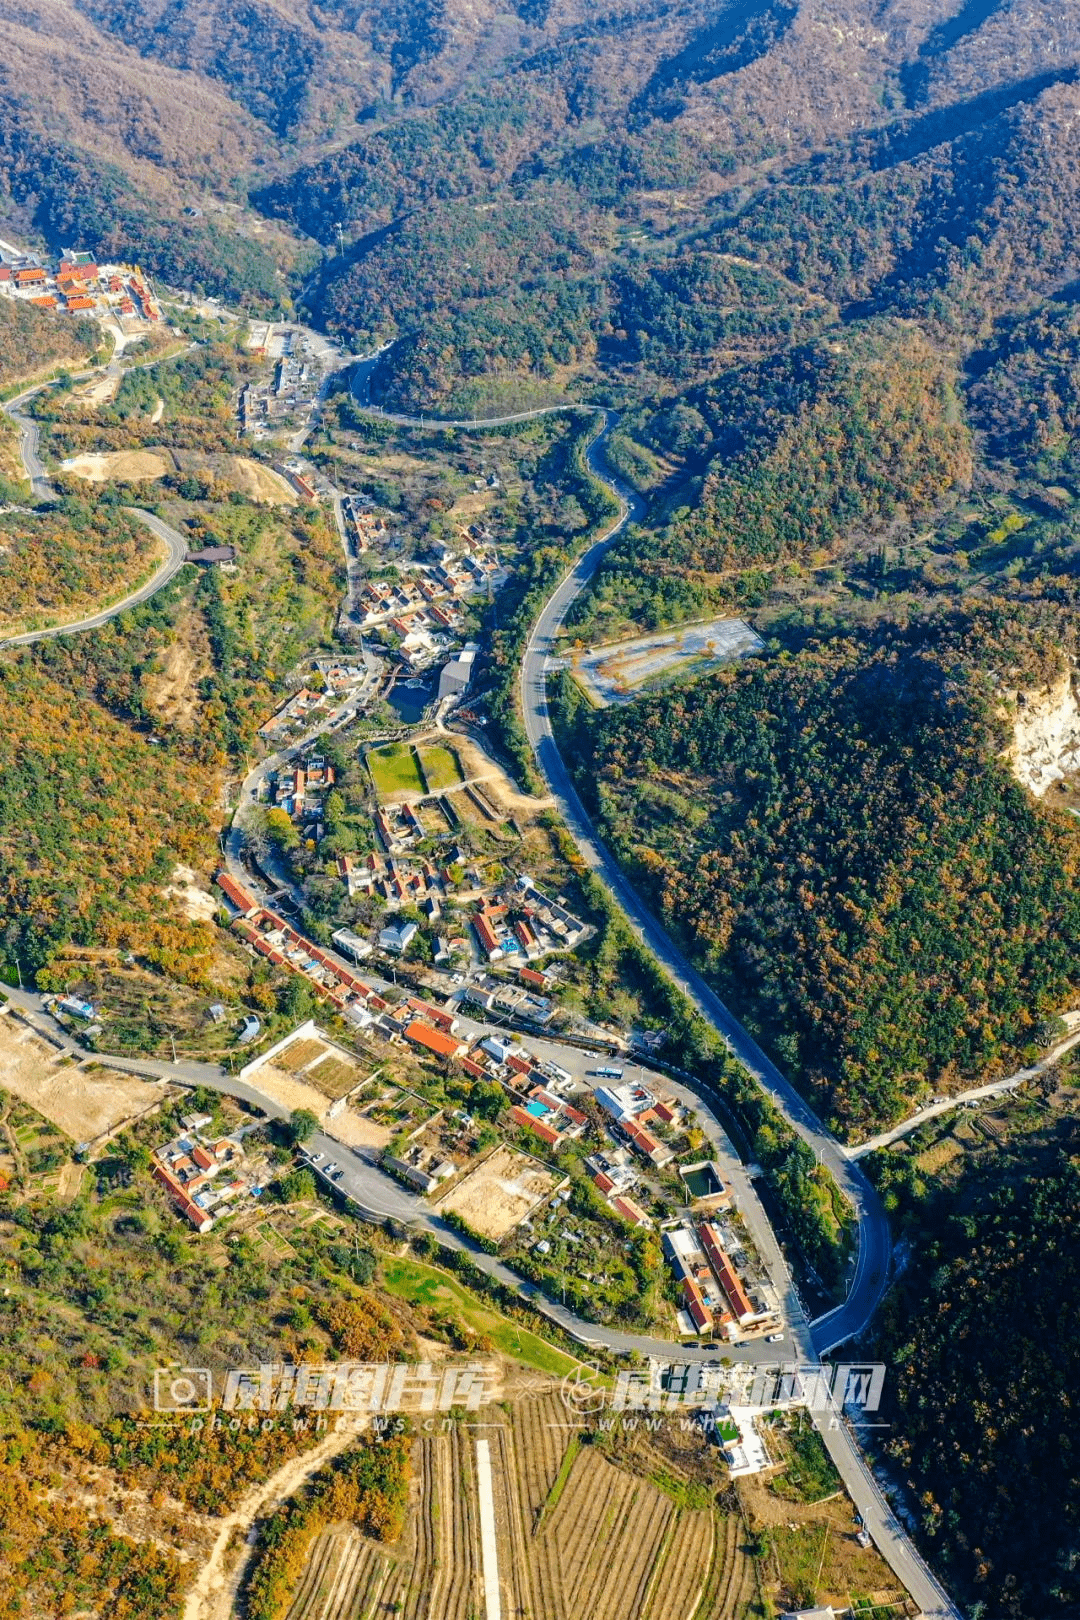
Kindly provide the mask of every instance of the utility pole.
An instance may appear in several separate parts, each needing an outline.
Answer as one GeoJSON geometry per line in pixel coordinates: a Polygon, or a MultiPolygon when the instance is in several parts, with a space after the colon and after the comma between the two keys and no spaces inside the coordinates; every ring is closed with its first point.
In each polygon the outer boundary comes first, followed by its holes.
{"type": "Polygon", "coordinates": [[[820,1559],[814,1585],[814,1595],[816,1596],[818,1587],[820,1583],[826,1547],[831,1526],[831,1519],[827,1518],[820,1559]]]}

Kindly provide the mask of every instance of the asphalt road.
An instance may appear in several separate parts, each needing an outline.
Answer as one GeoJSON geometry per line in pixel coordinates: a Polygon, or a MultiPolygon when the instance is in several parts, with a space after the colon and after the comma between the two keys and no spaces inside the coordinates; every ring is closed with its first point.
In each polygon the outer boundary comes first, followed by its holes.
{"type": "MultiPolygon", "coordinates": [[[[801,1097],[686,959],[634,890],[592,826],[554,741],[546,697],[546,674],[557,636],[572,602],[594,576],[611,542],[632,522],[644,515],[641,499],[614,478],[604,459],[603,445],[616,420],[609,411],[604,428],[588,449],[589,466],[615,493],[621,508],[619,518],[581,557],[552,594],[535,623],[521,666],[521,698],[526,730],[541,771],[583,859],[615,896],[638,934],[664,966],[673,980],[715,1029],[837,1181],[855,1211],[858,1225],[858,1251],[855,1274],[846,1302],[810,1325],[810,1345],[819,1357],[862,1331],[869,1323],[884,1291],[891,1249],[890,1231],[878,1196],[868,1181],[801,1097]]],[[[822,1437],[878,1549],[928,1618],[958,1620],[958,1611],[914,1547],[877,1486],[847,1425],[839,1415],[821,1424],[822,1437]]]]}
{"type": "MultiPolygon", "coordinates": [[[[27,645],[63,635],[80,633],[97,628],[151,597],[172,579],[186,561],[187,542],[179,532],[148,511],[138,508],[128,508],[129,512],[145,524],[166,546],[166,556],[154,573],[136,590],[98,612],[78,620],[23,633],[0,640],[0,648],[27,645]]],[[[19,430],[21,458],[35,498],[46,500],[56,499],[57,493],[48,476],[40,455],[40,429],[37,421],[17,408],[50,384],[37,384],[2,407],[19,430]]],[[[111,370],[111,364],[77,374],[80,378],[111,370]]]]}
{"type": "Polygon", "coordinates": [[[32,418],[22,413],[17,407],[41,391],[45,385],[38,385],[17,396],[3,407],[20,432],[20,453],[34,496],[41,499],[53,499],[55,491],[49,480],[43,463],[40,457],[40,425],[32,418]]]}
{"type": "Polygon", "coordinates": [[[590,467],[614,490],[621,503],[620,517],[581,557],[553,593],[538,618],[526,648],[521,671],[521,697],[526,730],[544,778],[585,861],[613,893],[639,935],[667,969],[673,980],[707,1019],[833,1175],[857,1214],[859,1242],[855,1276],[846,1302],[811,1325],[814,1348],[821,1355],[862,1331],[868,1324],[884,1290],[891,1246],[889,1230],[879,1199],[868,1181],[794,1088],[686,959],[641,899],[593,828],[554,741],[546,698],[546,672],[560,628],[573,601],[594,576],[609,545],[628,524],[641,518],[643,507],[639,497],[613,479],[603,460],[603,443],[615,420],[609,412],[604,429],[588,450],[590,467]]]}
{"type": "Polygon", "coordinates": [[[127,509],[167,545],[167,555],[151,577],[135,591],[97,613],[79,620],[23,633],[0,640],[0,648],[27,645],[60,636],[88,631],[96,628],[151,597],[173,578],[186,561],[187,545],[183,536],[150,512],[136,508],[127,509]]]}

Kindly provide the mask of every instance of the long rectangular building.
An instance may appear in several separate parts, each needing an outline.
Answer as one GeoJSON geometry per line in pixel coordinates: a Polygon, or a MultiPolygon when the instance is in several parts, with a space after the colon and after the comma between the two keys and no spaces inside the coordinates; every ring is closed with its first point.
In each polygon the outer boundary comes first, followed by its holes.
{"type": "Polygon", "coordinates": [[[704,1251],[728,1301],[732,1314],[740,1325],[752,1320],[756,1314],[728,1256],[722,1246],[715,1228],[709,1223],[703,1222],[700,1229],[704,1251]]]}

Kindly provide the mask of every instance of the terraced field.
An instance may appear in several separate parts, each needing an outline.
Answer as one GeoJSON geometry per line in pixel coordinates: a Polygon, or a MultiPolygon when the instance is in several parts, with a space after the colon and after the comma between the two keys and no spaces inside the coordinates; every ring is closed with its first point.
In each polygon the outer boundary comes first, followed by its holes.
{"type": "Polygon", "coordinates": [[[684,1505],[691,1474],[643,1444],[613,1449],[583,1442],[558,1392],[515,1402],[508,1419],[502,1409],[490,1411],[482,1431],[464,1423],[416,1439],[413,1452],[412,1498],[403,1535],[395,1545],[381,1549],[341,1526],[319,1538],[286,1620],[375,1620],[392,1614],[403,1620],[467,1620],[484,1613],[476,1481],[476,1439],[481,1434],[491,1448],[502,1620],[527,1614],[537,1620],[748,1620],[757,1612],[755,1567],[745,1550],[746,1533],[740,1517],[711,1505],[684,1505]]]}
{"type": "Polygon", "coordinates": [[[390,1568],[390,1560],[350,1526],[339,1526],[318,1536],[313,1544],[308,1564],[285,1620],[369,1620],[375,1611],[390,1568]]]}

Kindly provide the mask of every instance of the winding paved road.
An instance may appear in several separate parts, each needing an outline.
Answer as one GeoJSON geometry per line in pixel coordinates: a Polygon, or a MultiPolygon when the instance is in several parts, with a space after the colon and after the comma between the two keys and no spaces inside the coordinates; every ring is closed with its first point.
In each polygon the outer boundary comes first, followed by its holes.
{"type": "MultiPolygon", "coordinates": [[[[591,471],[615,494],[620,515],[574,564],[542,609],[527,643],[520,674],[520,695],[527,734],[541,772],[583,859],[611,892],[639,936],[661,962],[676,985],[718,1033],[837,1182],[855,1212],[858,1234],[856,1269],[846,1301],[811,1324],[808,1335],[800,1332],[801,1311],[791,1318],[793,1341],[804,1354],[819,1358],[867,1329],[884,1292],[891,1253],[891,1235],[880,1199],[861,1169],[692,965],[643,902],[599,836],[578,795],[553,737],[546,696],[546,676],[557,636],[572,603],[595,575],[609,546],[628,525],[644,516],[644,502],[613,475],[602,450],[618,416],[605,410],[603,426],[585,451],[591,471]]],[[[884,1498],[849,1429],[840,1416],[821,1427],[823,1439],[879,1550],[919,1605],[926,1620],[961,1620],[959,1612],[920,1555],[884,1498]]],[[[563,404],[491,419],[420,418],[385,412],[357,394],[357,404],[386,420],[409,427],[495,428],[557,412],[590,408],[563,404]]],[[[612,1348],[630,1348],[614,1341],[632,1337],[604,1334],[612,1348]]]]}
{"type": "MultiPolygon", "coordinates": [[[[593,828],[554,742],[546,699],[546,673],[557,635],[572,602],[595,574],[610,543],[644,511],[639,498],[613,478],[602,451],[616,418],[606,411],[604,424],[585,452],[592,471],[615,492],[621,515],[575,564],[546,603],[529,638],[521,669],[521,693],[526,729],[542,773],[583,858],[614,895],[635,928],[681,990],[718,1032],[836,1179],[857,1213],[859,1240],[856,1273],[846,1302],[807,1328],[791,1287],[786,1287],[791,1337],[767,1356],[802,1359],[823,1355],[867,1327],[884,1289],[891,1241],[881,1204],[866,1178],[786,1079],[685,958],[633,889],[593,828]]],[[[411,1194],[387,1179],[363,1150],[346,1153],[335,1139],[317,1134],[311,1147],[339,1161],[344,1173],[338,1185],[364,1214],[379,1220],[389,1217],[431,1230],[445,1246],[470,1250],[481,1268],[534,1303],[580,1341],[618,1350],[682,1359],[709,1353],[585,1323],[521,1279],[498,1259],[473,1249],[411,1194]]],[[[930,1620],[960,1620],[960,1614],[916,1551],[876,1485],[841,1414],[821,1424],[822,1437],[879,1550],[930,1620]]],[[[184,539],[151,514],[133,508],[170,549],[165,564],[138,592],[89,619],[11,638],[6,646],[94,628],[160,589],[184,562],[184,539]]],[[[212,1065],[109,1058],[116,1067],[161,1078],[201,1083],[247,1100],[274,1118],[285,1112],[268,1097],[212,1065]]],[[[32,389],[4,407],[20,429],[23,461],[35,495],[48,499],[54,493],[40,458],[38,425],[16,408],[38,389],[32,389]]],[[[399,425],[489,429],[582,407],[562,404],[490,419],[423,420],[386,413],[362,401],[367,409],[399,425]]],[[[9,992],[10,999],[35,1023],[76,1050],[30,993],[9,992]]],[[[762,1362],[764,1345],[724,1347],[731,1359],[762,1362]]],[[[786,1277],[786,1267],[769,1233],[769,1270],[786,1277]]]]}
{"type": "Polygon", "coordinates": [[[173,578],[186,561],[187,545],[183,536],[149,511],[129,507],[130,512],[147,526],[155,536],[164,541],[167,549],[165,559],[145,583],[123,598],[98,612],[82,619],[19,634],[0,640],[0,648],[27,645],[60,636],[88,631],[100,627],[119,614],[132,608],[151,597],[173,578]]]}
{"type": "MultiPolygon", "coordinates": [[[[151,576],[134,591],[97,612],[80,619],[0,639],[0,648],[31,644],[64,635],[84,632],[100,627],[113,618],[150,598],[173,578],[186,561],[187,542],[181,534],[152,513],[140,508],[126,509],[167,546],[165,558],[151,576]]],[[[24,391],[2,407],[19,431],[21,456],[34,496],[43,500],[54,500],[57,496],[40,456],[40,428],[35,419],[23,413],[18,407],[51,385],[44,382],[24,391]]],[[[87,378],[110,369],[111,363],[77,375],[87,378]]]]}

